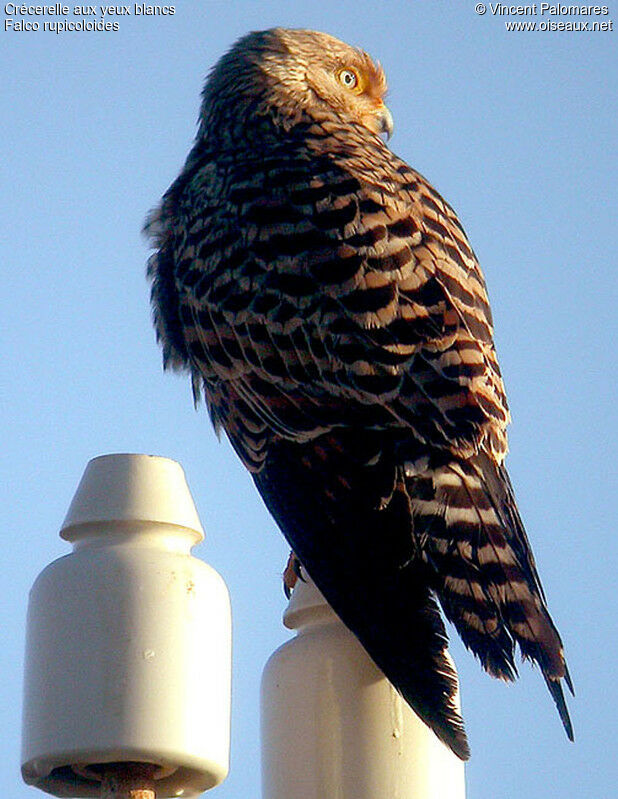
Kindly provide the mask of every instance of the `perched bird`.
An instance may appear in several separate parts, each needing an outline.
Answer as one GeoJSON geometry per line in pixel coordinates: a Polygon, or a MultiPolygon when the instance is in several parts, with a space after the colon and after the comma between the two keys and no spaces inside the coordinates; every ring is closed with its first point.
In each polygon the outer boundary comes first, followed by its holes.
{"type": "Polygon", "coordinates": [[[454,701],[458,680],[445,655],[447,639],[439,605],[490,674],[509,681],[516,676],[514,646],[540,667],[570,739],[573,734],[560,680],[572,688],[559,635],[551,619],[505,466],[509,412],[493,342],[492,320],[483,275],[455,212],[422,176],[391,152],[381,136],[392,132],[392,118],[384,102],[386,82],[383,70],[367,54],[325,34],[306,30],[273,29],[246,35],[216,64],[205,84],[196,140],[181,173],[145,225],[155,250],[149,262],[155,325],[166,365],[190,373],[196,399],[203,395],[215,427],[224,430],[293,550],[337,614],[420,717],[462,758],[470,756],[463,723],[454,701]]]}

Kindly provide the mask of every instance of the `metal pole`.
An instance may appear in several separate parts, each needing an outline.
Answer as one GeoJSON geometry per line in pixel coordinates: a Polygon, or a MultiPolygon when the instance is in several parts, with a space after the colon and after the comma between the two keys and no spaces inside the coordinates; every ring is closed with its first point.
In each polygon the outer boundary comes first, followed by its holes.
{"type": "Polygon", "coordinates": [[[156,770],[156,766],[144,763],[127,762],[125,763],[114,763],[106,764],[101,770],[102,776],[101,799],[157,799],[154,787],[154,774],[156,770]]]}

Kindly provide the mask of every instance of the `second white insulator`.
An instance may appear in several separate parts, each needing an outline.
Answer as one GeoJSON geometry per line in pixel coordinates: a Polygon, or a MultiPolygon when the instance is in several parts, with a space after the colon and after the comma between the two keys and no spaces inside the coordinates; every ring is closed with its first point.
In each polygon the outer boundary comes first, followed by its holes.
{"type": "Polygon", "coordinates": [[[330,608],[313,583],[298,582],[284,617],[285,625],[296,630],[296,636],[274,652],[265,668],[262,681],[261,711],[263,799],[378,799],[465,799],[464,765],[413,712],[367,655],[353,634],[349,632],[330,608]]]}

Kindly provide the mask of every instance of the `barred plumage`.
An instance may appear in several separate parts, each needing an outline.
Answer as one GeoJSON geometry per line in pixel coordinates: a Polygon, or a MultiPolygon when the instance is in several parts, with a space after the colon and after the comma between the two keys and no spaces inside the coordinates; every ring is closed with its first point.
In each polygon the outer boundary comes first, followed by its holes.
{"type": "Polygon", "coordinates": [[[365,54],[321,33],[277,29],[248,35],[220,60],[205,85],[197,140],[181,174],[148,221],[147,230],[157,249],[149,264],[155,321],[166,364],[189,371],[197,397],[202,391],[216,427],[224,429],[286,537],[328,601],[415,710],[459,756],[469,755],[463,724],[453,700],[457,679],[444,655],[447,639],[436,600],[489,673],[507,680],[515,677],[514,647],[539,664],[570,738],[572,731],[561,688],[561,678],[571,687],[558,634],[551,620],[505,467],[509,413],[494,347],[492,322],[483,275],[454,211],[423,178],[392,153],[378,135],[392,124],[383,100],[386,87],[383,71],[365,54]]]}

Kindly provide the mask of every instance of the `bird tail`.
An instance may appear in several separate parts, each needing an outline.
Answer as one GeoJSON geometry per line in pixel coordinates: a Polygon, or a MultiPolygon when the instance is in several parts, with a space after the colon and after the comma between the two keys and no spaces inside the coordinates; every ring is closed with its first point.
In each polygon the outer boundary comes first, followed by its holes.
{"type": "Polygon", "coordinates": [[[548,613],[538,575],[506,471],[482,454],[462,461],[446,456],[434,463],[426,455],[407,461],[396,443],[386,449],[385,436],[367,431],[357,435],[339,430],[301,445],[280,440],[270,447],[262,469],[254,475],[255,484],[301,562],[337,614],[417,714],[463,760],[470,755],[463,724],[456,702],[457,678],[446,653],[447,637],[436,597],[465,642],[490,674],[509,681],[517,676],[513,652],[517,643],[524,657],[539,664],[569,738],[574,736],[560,680],[572,690],[560,637],[548,613]]]}
{"type": "Polygon", "coordinates": [[[413,464],[408,466],[406,484],[411,503],[415,538],[432,575],[432,583],[446,616],[453,622],[467,647],[474,651],[489,674],[511,681],[517,674],[514,658],[515,643],[519,646],[523,657],[538,664],[554,700],[568,737],[573,741],[573,731],[561,684],[563,678],[573,694],[573,687],[564,657],[562,641],[546,607],[545,598],[529,543],[515,503],[511,484],[506,469],[482,454],[464,461],[451,461],[416,474],[413,464]]]}

